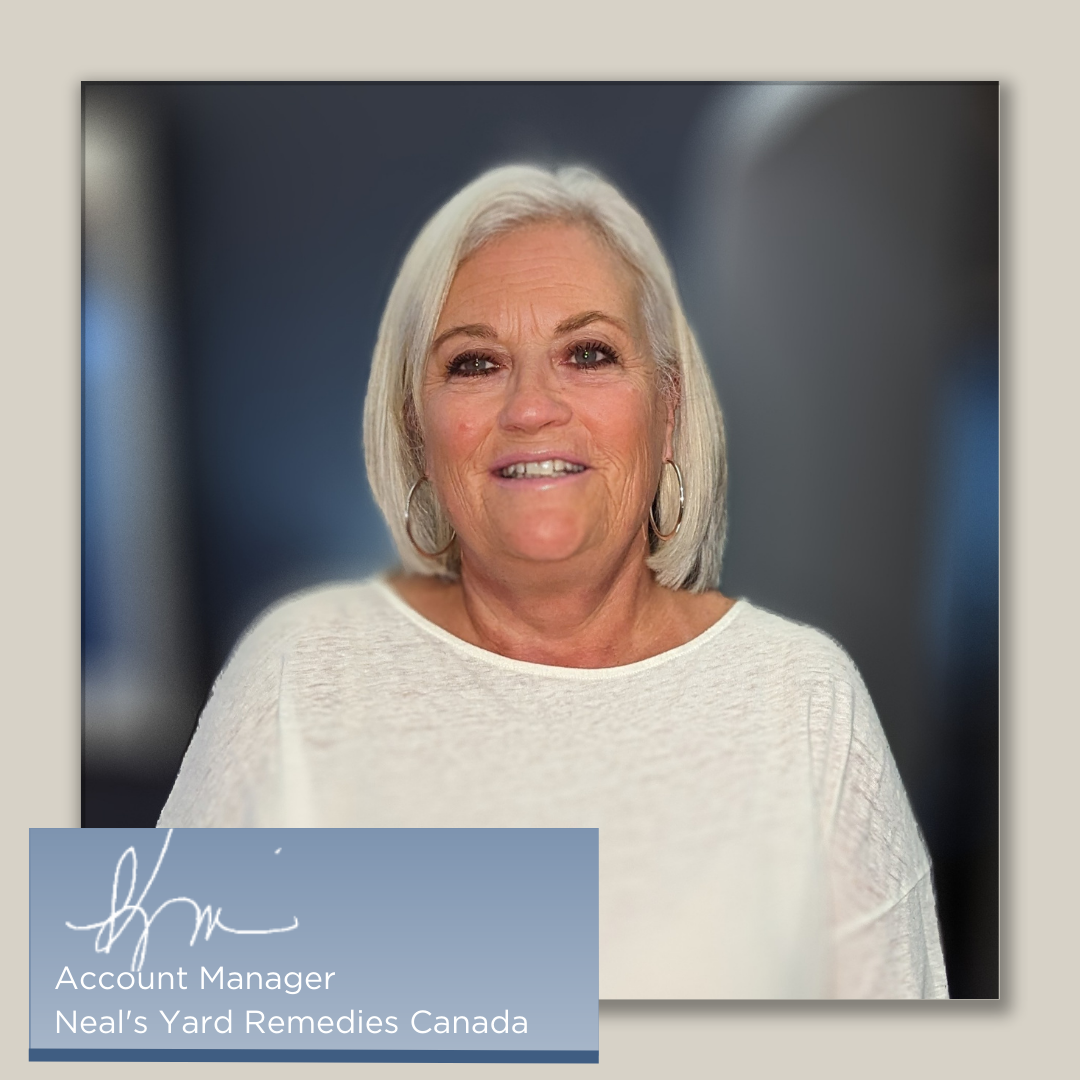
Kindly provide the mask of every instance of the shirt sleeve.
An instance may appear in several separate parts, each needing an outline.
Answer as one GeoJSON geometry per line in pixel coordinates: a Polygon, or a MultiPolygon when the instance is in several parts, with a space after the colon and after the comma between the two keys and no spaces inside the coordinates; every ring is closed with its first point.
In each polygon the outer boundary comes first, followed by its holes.
{"type": "Polygon", "coordinates": [[[828,865],[832,934],[832,997],[851,999],[946,998],[948,991],[935,905],[930,860],[889,746],[866,688],[850,660],[845,656],[844,672],[833,689],[822,806],[828,865]]]}

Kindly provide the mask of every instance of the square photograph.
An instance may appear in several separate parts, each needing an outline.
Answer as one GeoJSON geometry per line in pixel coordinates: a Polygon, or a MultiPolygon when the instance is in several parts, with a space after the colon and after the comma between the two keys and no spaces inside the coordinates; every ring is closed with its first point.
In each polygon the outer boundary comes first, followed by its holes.
{"type": "Polygon", "coordinates": [[[601,999],[998,998],[998,565],[999,85],[994,83],[202,83],[84,83],[82,289],[82,823],[83,827],[599,828],[601,999]]]}

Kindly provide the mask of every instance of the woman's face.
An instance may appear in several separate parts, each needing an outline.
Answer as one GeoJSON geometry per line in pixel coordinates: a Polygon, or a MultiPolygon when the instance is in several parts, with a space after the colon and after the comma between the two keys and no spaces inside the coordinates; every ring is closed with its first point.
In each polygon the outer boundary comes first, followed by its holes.
{"type": "Polygon", "coordinates": [[[459,266],[440,317],[424,377],[420,408],[427,472],[459,536],[464,560],[491,566],[498,559],[554,562],[585,554],[614,558],[637,542],[645,551],[647,516],[665,456],[669,456],[674,404],[661,394],[629,270],[583,226],[550,223],[525,227],[490,242],[459,266]]]}

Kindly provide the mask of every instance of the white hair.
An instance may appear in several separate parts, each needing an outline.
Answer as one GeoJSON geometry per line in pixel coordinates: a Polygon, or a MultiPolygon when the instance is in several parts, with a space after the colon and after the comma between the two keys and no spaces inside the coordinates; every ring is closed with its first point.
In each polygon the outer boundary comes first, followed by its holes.
{"type": "MultiPolygon", "coordinates": [[[[709,372],[682,309],[671,270],[657,240],[642,216],[614,186],[582,167],[565,167],[550,171],[535,166],[511,165],[487,171],[455,195],[424,226],[407,254],[389,296],[375,346],[364,409],[364,448],[369,484],[393,536],[405,570],[457,578],[461,557],[456,541],[437,559],[420,555],[410,541],[404,521],[409,490],[424,473],[423,437],[419,417],[420,388],[437,323],[458,266],[485,242],[523,226],[549,221],[581,224],[591,231],[625,262],[637,284],[643,322],[658,375],[658,393],[678,394],[672,451],[684,477],[685,505],[682,527],[672,539],[661,543],[651,524],[649,565],[661,585],[701,592],[718,584],[726,524],[726,456],[722,415],[709,372]]],[[[427,483],[415,493],[410,524],[415,538],[427,551],[441,550],[453,534],[427,483]]],[[[678,491],[673,470],[665,468],[652,511],[662,530],[670,530],[678,515],[678,491]]]]}

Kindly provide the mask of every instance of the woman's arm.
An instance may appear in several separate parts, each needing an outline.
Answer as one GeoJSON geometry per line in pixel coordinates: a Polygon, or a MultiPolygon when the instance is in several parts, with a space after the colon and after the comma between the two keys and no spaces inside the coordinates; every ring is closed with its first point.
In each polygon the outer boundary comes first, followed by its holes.
{"type": "Polygon", "coordinates": [[[304,601],[291,599],[270,609],[242,637],[214,685],[159,821],[159,827],[243,827],[296,824],[281,820],[282,761],[280,699],[282,671],[296,633],[303,621],[304,601]]]}
{"type": "Polygon", "coordinates": [[[867,691],[853,663],[845,656],[847,671],[832,693],[832,718],[826,750],[822,807],[827,850],[832,918],[832,996],[839,998],[936,998],[949,997],[933,892],[930,860],[885,735],[867,691]]]}

